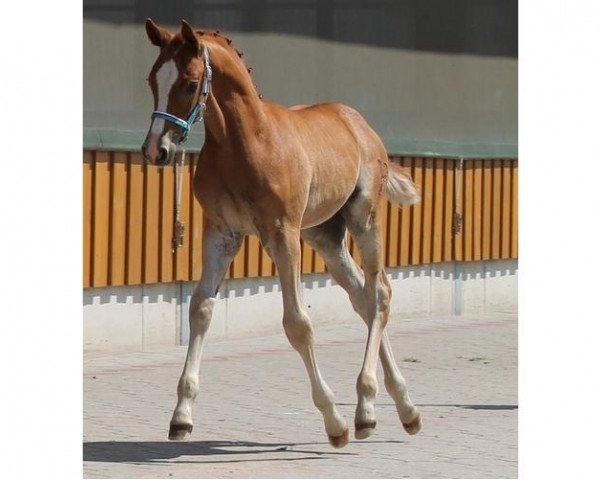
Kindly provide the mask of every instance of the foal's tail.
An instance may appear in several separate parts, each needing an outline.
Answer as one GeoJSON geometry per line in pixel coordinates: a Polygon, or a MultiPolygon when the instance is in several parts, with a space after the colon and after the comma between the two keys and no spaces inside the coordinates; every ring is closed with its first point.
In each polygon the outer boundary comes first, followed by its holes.
{"type": "Polygon", "coordinates": [[[388,165],[388,176],[385,194],[392,203],[402,205],[412,205],[418,203],[421,198],[420,194],[409,173],[403,170],[401,166],[392,161],[390,161],[388,165]]]}

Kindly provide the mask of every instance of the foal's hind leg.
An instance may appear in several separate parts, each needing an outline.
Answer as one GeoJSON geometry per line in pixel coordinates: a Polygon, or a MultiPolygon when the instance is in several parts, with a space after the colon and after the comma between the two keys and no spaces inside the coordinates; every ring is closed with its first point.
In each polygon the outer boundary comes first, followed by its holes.
{"type": "MultiPolygon", "coordinates": [[[[303,231],[302,236],[324,259],[328,270],[339,285],[345,289],[356,312],[366,321],[363,274],[349,253],[346,244],[346,222],[339,213],[324,224],[303,231]]],[[[421,429],[421,419],[420,414],[410,399],[405,381],[395,362],[387,334],[384,329],[379,355],[384,372],[386,390],[394,401],[401,422],[408,434],[415,434],[421,429]]]]}
{"type": "Polygon", "coordinates": [[[332,446],[339,448],[345,446],[348,441],[348,429],[345,420],[338,412],[335,404],[334,395],[322,377],[318,367],[314,350],[314,340],[311,322],[302,304],[300,278],[300,235],[298,230],[293,228],[283,228],[262,239],[263,243],[276,264],[278,270],[282,290],[284,309],[283,324],[287,338],[295,350],[300,354],[308,373],[311,385],[313,403],[323,414],[325,428],[332,446]]]}
{"type": "Polygon", "coordinates": [[[199,390],[198,378],[203,341],[211,321],[212,313],[216,298],[217,291],[227,269],[242,243],[243,237],[239,235],[226,236],[221,234],[205,218],[203,230],[202,249],[203,266],[201,279],[194,292],[191,299],[189,312],[190,334],[186,360],[182,374],[179,381],[177,390],[178,400],[170,423],[169,440],[182,440],[190,436],[193,427],[192,414],[192,404],[199,390]]]}
{"type": "Polygon", "coordinates": [[[366,438],[372,434],[376,424],[374,403],[377,392],[376,363],[385,327],[387,323],[390,309],[389,305],[391,294],[391,289],[383,267],[379,230],[378,208],[379,196],[358,192],[356,196],[348,203],[341,212],[360,250],[363,262],[364,280],[363,288],[365,320],[368,327],[368,335],[362,368],[357,381],[358,402],[355,415],[355,436],[359,439],[366,438]]]}

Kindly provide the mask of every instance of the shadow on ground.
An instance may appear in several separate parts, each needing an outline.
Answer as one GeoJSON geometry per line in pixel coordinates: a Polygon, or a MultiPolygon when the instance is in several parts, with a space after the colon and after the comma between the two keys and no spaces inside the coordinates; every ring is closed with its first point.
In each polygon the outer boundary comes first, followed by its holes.
{"type": "MultiPolygon", "coordinates": [[[[507,404],[447,404],[416,404],[417,407],[437,407],[460,408],[470,410],[517,410],[519,405],[507,404]]],[[[395,407],[395,405],[390,403],[377,404],[378,407],[395,407]]],[[[350,406],[354,404],[350,403],[344,403],[338,402],[337,405],[341,405],[350,406]]]]}
{"type": "Polygon", "coordinates": [[[83,442],[83,460],[91,462],[126,463],[154,463],[168,460],[171,461],[180,457],[198,457],[207,456],[261,454],[294,454],[289,456],[273,458],[217,460],[198,462],[191,459],[186,459],[169,463],[232,463],[248,461],[301,460],[325,458],[329,456],[350,455],[358,455],[354,453],[319,449],[318,445],[329,445],[325,443],[297,443],[293,444],[249,442],[239,441],[206,441],[184,442],[154,441],[99,441],[99,442],[83,442]],[[310,455],[298,458],[298,454],[310,455]]]}
{"type": "Polygon", "coordinates": [[[502,404],[419,404],[419,406],[424,407],[450,407],[466,409],[471,410],[518,410],[518,405],[502,404]]]}

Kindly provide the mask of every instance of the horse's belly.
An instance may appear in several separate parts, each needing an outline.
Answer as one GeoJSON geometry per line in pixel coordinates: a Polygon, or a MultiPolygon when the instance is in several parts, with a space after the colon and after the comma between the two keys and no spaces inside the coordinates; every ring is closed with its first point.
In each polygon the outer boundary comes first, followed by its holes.
{"type": "Polygon", "coordinates": [[[303,229],[314,227],[323,223],[332,217],[338,210],[332,209],[323,214],[313,215],[304,215],[301,227],[303,229]]]}
{"type": "Polygon", "coordinates": [[[308,228],[321,224],[329,219],[342,208],[352,192],[352,189],[347,189],[343,192],[341,192],[337,195],[331,195],[332,191],[320,195],[314,192],[311,193],[302,220],[301,229],[308,228]]]}
{"type": "Polygon", "coordinates": [[[328,157],[318,157],[318,162],[314,164],[307,203],[302,221],[302,228],[307,228],[321,224],[337,213],[344,205],[356,187],[359,174],[359,157],[351,152],[345,155],[336,152],[328,157]],[[343,162],[339,162],[338,158],[344,158],[343,162]]]}

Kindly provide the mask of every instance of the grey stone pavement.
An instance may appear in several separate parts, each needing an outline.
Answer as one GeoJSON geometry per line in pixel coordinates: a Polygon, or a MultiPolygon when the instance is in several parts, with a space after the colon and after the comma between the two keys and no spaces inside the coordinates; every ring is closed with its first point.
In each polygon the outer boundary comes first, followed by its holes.
{"type": "MultiPolygon", "coordinates": [[[[282,334],[262,338],[206,343],[200,377],[201,390],[195,403],[193,433],[189,442],[168,442],[167,437],[168,423],[176,400],[175,392],[186,351],[183,346],[143,353],[84,357],[84,400],[83,478],[517,478],[517,316],[511,313],[465,317],[410,320],[391,319],[388,329],[398,364],[408,383],[412,399],[422,409],[424,428],[417,436],[409,436],[403,431],[394,407],[383,386],[383,374],[379,366],[378,422],[375,434],[365,441],[352,441],[340,451],[329,446],[319,413],[312,404],[307,376],[300,358],[282,334]]],[[[366,328],[358,320],[355,324],[315,327],[317,355],[321,371],[336,397],[341,412],[352,426],[356,399],[355,384],[364,351],[366,328]]]]}

